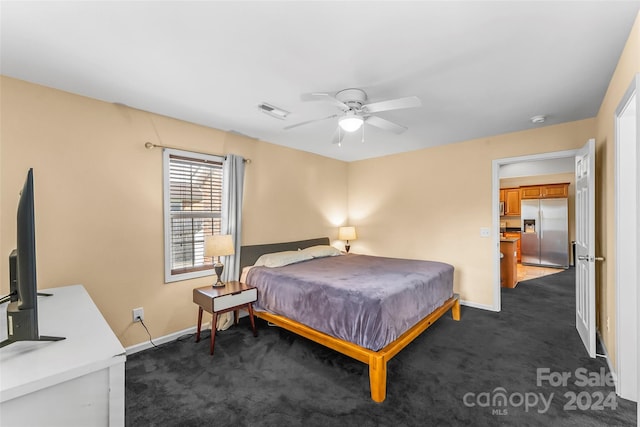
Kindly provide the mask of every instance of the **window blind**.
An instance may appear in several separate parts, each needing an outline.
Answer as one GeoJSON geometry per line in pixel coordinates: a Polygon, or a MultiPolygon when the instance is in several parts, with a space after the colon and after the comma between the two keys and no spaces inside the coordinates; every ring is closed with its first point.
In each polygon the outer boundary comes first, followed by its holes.
{"type": "Polygon", "coordinates": [[[170,255],[171,275],[213,269],[212,259],[204,257],[204,240],[206,235],[221,234],[222,182],[222,162],[204,159],[185,157],[171,154],[169,158],[169,183],[168,194],[170,203],[169,214],[170,255]]]}

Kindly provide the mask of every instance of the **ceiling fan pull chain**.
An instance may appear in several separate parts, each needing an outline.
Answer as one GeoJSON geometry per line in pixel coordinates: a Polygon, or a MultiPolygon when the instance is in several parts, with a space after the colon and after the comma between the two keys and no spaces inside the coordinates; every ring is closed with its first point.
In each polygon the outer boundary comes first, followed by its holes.
{"type": "Polygon", "coordinates": [[[364,128],[365,130],[364,122],[362,126],[361,125],[362,131],[362,138],[361,142],[364,143],[364,135],[365,131],[364,128]]]}

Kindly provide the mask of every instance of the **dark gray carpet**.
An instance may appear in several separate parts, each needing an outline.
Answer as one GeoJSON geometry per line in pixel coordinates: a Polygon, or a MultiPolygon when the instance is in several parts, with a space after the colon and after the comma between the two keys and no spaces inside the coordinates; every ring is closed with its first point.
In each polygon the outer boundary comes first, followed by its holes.
{"type": "Polygon", "coordinates": [[[208,356],[208,338],[196,344],[192,336],[129,356],[126,365],[126,425],[131,426],[395,426],[461,425],[484,426],[500,425],[537,426],[636,426],[636,404],[615,397],[614,387],[595,385],[578,386],[580,369],[598,381],[601,369],[607,370],[606,360],[588,358],[574,326],[574,270],[570,269],[554,275],[521,283],[514,289],[503,289],[500,314],[462,306],[462,320],[456,323],[448,313],[388,363],[387,399],[381,405],[370,400],[367,366],[288,332],[259,322],[258,338],[253,338],[246,318],[229,330],[217,333],[215,357],[208,356]],[[548,368],[551,373],[572,375],[563,386],[537,385],[537,368],[548,368]],[[551,404],[547,409],[540,399],[540,395],[551,404]],[[500,393],[508,399],[506,403],[499,400],[500,393]],[[579,398],[572,406],[571,394],[579,398]],[[522,402],[529,399],[529,408],[522,402]]]}

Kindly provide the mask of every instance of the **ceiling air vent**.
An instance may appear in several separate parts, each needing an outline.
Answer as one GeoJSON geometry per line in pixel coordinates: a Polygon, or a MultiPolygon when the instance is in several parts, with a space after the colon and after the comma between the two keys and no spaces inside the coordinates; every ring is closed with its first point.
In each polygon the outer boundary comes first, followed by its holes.
{"type": "Polygon", "coordinates": [[[532,119],[530,119],[533,124],[541,124],[545,122],[546,118],[546,116],[542,115],[539,115],[535,116],[530,118],[532,119]]]}
{"type": "Polygon", "coordinates": [[[257,106],[262,112],[271,116],[279,119],[284,120],[290,112],[284,110],[274,106],[267,103],[262,103],[257,106]]]}

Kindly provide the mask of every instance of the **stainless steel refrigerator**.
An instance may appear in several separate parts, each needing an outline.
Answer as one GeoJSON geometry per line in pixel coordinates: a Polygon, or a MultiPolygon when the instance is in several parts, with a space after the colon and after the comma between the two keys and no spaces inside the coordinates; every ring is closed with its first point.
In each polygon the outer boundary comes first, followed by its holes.
{"type": "Polygon", "coordinates": [[[521,236],[521,264],[569,268],[568,215],[568,201],[565,197],[557,199],[534,199],[521,201],[521,219],[522,223],[521,236]]]}

